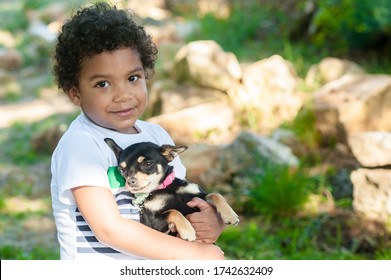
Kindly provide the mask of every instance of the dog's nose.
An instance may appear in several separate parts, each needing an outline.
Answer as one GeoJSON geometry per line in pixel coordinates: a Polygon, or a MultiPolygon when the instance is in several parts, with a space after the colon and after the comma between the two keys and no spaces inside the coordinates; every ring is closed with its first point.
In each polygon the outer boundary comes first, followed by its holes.
{"type": "Polygon", "coordinates": [[[133,186],[137,184],[137,179],[133,177],[128,179],[128,184],[133,186]]]}

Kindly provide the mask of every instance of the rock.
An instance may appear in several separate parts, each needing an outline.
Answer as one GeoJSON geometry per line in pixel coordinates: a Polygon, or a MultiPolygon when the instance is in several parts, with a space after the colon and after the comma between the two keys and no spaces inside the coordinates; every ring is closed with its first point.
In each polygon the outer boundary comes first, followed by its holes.
{"type": "Polygon", "coordinates": [[[176,80],[181,82],[190,81],[202,87],[217,89],[226,92],[234,82],[240,79],[242,74],[240,65],[234,54],[225,52],[223,50],[215,41],[194,41],[183,47],[178,51],[175,57],[175,63],[172,73],[176,80]]]}
{"type": "Polygon", "coordinates": [[[353,154],[362,166],[367,167],[381,167],[391,165],[391,133],[384,131],[373,131],[371,132],[364,132],[351,134],[348,139],[349,145],[351,149],[353,154]]]}
{"type": "MultiPolygon", "coordinates": [[[[245,170],[250,168],[256,164],[259,159],[265,159],[269,162],[278,165],[298,166],[299,162],[295,155],[292,153],[290,148],[268,137],[248,132],[241,132],[231,144],[224,149],[224,157],[233,158],[222,162],[232,166],[230,169],[237,168],[245,170]]],[[[236,171],[232,171],[230,172],[236,173],[236,171]]]]}
{"type": "Polygon", "coordinates": [[[391,170],[387,169],[367,169],[361,168],[351,173],[351,179],[354,185],[353,196],[353,209],[357,212],[369,218],[379,220],[385,222],[391,218],[391,170]]]}
{"type": "Polygon", "coordinates": [[[14,48],[16,45],[17,41],[15,37],[15,34],[11,34],[11,32],[4,30],[0,30],[0,45],[2,45],[6,47],[7,48],[14,48]]]}
{"type": "Polygon", "coordinates": [[[148,109],[149,115],[154,116],[160,114],[172,113],[180,110],[205,103],[221,101],[227,101],[227,96],[220,91],[208,88],[202,88],[190,85],[179,85],[173,81],[168,79],[169,80],[160,80],[153,83],[149,91],[149,104],[148,109]]]}
{"type": "Polygon", "coordinates": [[[315,87],[318,85],[323,85],[327,83],[338,79],[346,75],[362,74],[366,72],[362,67],[352,61],[335,58],[331,57],[327,57],[320,61],[320,63],[312,66],[308,72],[305,79],[305,84],[309,87],[315,87]]]}
{"type": "Polygon", "coordinates": [[[226,18],[230,15],[231,9],[232,4],[230,0],[216,0],[212,1],[208,0],[165,0],[167,6],[170,10],[177,11],[197,11],[197,16],[202,17],[207,14],[212,14],[217,17],[226,18]]]}
{"type": "Polygon", "coordinates": [[[187,167],[187,178],[191,181],[199,184],[209,191],[212,190],[223,194],[227,199],[233,203],[239,203],[239,199],[235,196],[240,193],[244,199],[245,196],[253,186],[251,178],[251,174],[255,174],[262,173],[266,164],[283,165],[287,165],[295,168],[298,164],[298,159],[290,152],[290,148],[269,138],[249,132],[241,132],[233,141],[228,144],[219,145],[203,144],[198,144],[190,145],[189,149],[181,155],[182,162],[187,167]],[[235,189],[232,188],[235,184],[235,189]]]}
{"type": "Polygon", "coordinates": [[[0,69],[9,70],[15,70],[19,69],[22,65],[23,60],[21,55],[17,50],[10,48],[0,48],[0,69]]]}
{"type": "Polygon", "coordinates": [[[219,145],[213,145],[202,143],[198,143],[190,146],[188,150],[181,155],[181,159],[183,163],[186,168],[186,176],[189,181],[199,184],[203,186],[212,186],[216,184],[222,185],[222,182],[218,182],[218,178],[222,178],[221,174],[217,174],[215,171],[219,170],[219,159],[220,155],[223,151],[223,146],[219,145]]]}
{"type": "Polygon", "coordinates": [[[68,126],[62,125],[58,126],[53,126],[41,132],[37,133],[33,135],[30,142],[31,144],[32,150],[38,154],[44,154],[51,155],[55,149],[58,143],[58,142],[66,130],[68,126]]]}
{"type": "Polygon", "coordinates": [[[215,101],[198,105],[171,113],[164,114],[148,119],[149,121],[160,125],[166,129],[176,144],[183,144],[188,145],[194,143],[203,142],[213,144],[228,143],[232,138],[232,134],[235,129],[235,118],[233,110],[227,102],[221,101],[215,101]]]}
{"type": "Polygon", "coordinates": [[[337,139],[338,142],[346,143],[348,135],[356,132],[373,131],[391,131],[391,97],[391,75],[375,75],[363,74],[361,75],[346,75],[340,79],[327,84],[314,93],[314,107],[316,119],[316,128],[325,139],[337,139]]]}
{"type": "Polygon", "coordinates": [[[134,11],[137,16],[154,19],[155,20],[166,20],[170,18],[171,17],[171,13],[166,9],[166,5],[165,0],[147,0],[149,1],[141,0],[132,0],[127,3],[127,8],[128,8],[134,11]]]}
{"type": "Polygon", "coordinates": [[[304,103],[304,96],[297,91],[298,78],[292,65],[280,56],[276,55],[271,57],[243,67],[243,75],[241,83],[236,83],[228,92],[233,105],[237,111],[249,116],[257,122],[253,124],[252,128],[264,134],[268,134],[285,122],[293,120],[304,103]]]}

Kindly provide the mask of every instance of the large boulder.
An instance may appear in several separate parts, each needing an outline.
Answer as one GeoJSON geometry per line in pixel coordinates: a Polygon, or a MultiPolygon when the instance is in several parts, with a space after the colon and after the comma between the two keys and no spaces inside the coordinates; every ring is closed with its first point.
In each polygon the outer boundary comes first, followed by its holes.
{"type": "Polygon", "coordinates": [[[176,80],[181,82],[190,81],[202,87],[217,89],[226,92],[232,85],[235,81],[240,79],[242,74],[240,65],[236,57],[233,53],[225,52],[216,42],[209,40],[211,41],[194,41],[182,47],[177,53],[175,57],[175,63],[173,67],[172,73],[176,80]]]}
{"type": "Polygon", "coordinates": [[[236,128],[235,116],[231,107],[227,102],[221,101],[215,101],[194,106],[170,113],[163,114],[149,119],[147,120],[160,125],[166,129],[176,144],[183,144],[187,145],[200,142],[204,142],[214,144],[227,143],[231,141],[234,132],[236,128]]]}
{"type": "Polygon", "coordinates": [[[189,149],[185,153],[181,154],[181,158],[187,169],[187,178],[192,181],[227,195],[233,195],[236,193],[247,193],[249,189],[253,186],[250,178],[248,178],[249,174],[256,174],[260,172],[264,169],[266,164],[283,165],[294,167],[298,166],[298,160],[288,147],[268,137],[248,132],[240,132],[233,141],[228,144],[222,145],[199,144],[191,145],[189,149]],[[231,189],[234,182],[240,189],[235,190],[231,189]]]}
{"type": "Polygon", "coordinates": [[[149,104],[146,113],[151,116],[161,114],[172,113],[187,108],[205,103],[215,102],[224,100],[227,101],[227,96],[223,93],[215,89],[197,87],[193,85],[180,84],[180,85],[169,79],[165,80],[160,80],[153,83],[149,91],[149,104]]]}
{"type": "Polygon", "coordinates": [[[18,51],[12,48],[0,48],[0,69],[9,70],[15,70],[19,69],[22,65],[23,61],[22,56],[18,51]]]}
{"type": "Polygon", "coordinates": [[[369,218],[379,220],[385,222],[389,221],[391,218],[391,169],[367,169],[361,168],[351,173],[351,179],[354,185],[353,198],[353,207],[355,211],[369,218]]]}
{"type": "Polygon", "coordinates": [[[391,166],[391,133],[383,131],[373,131],[369,132],[364,132],[351,134],[348,139],[349,145],[352,152],[355,157],[361,165],[367,167],[371,168],[387,166],[391,166]]]}
{"type": "Polygon", "coordinates": [[[297,90],[299,79],[295,70],[290,62],[277,55],[271,57],[243,67],[243,76],[240,83],[236,83],[234,87],[230,88],[228,93],[236,110],[243,113],[247,118],[251,118],[257,122],[252,124],[253,128],[262,133],[268,134],[285,122],[293,120],[302,106],[305,100],[304,95],[297,90]]]}
{"type": "Polygon", "coordinates": [[[312,65],[306,76],[305,81],[306,85],[310,87],[315,87],[319,85],[323,85],[340,78],[346,75],[361,74],[365,73],[365,71],[362,67],[355,63],[349,60],[345,60],[337,58],[332,57],[323,58],[318,64],[312,65]]]}
{"type": "Polygon", "coordinates": [[[336,139],[340,142],[346,143],[347,139],[347,135],[358,132],[371,131],[391,131],[391,97],[391,75],[377,75],[363,74],[361,75],[346,75],[339,79],[327,84],[314,93],[314,109],[317,122],[315,126],[325,139],[336,139]]]}

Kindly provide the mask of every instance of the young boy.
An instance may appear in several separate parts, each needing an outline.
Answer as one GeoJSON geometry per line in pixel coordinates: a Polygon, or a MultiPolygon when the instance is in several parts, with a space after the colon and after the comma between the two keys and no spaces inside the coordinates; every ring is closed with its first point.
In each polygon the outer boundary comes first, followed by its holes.
{"type": "MultiPolygon", "coordinates": [[[[157,51],[143,27],[136,25],[128,13],[104,3],[98,3],[80,10],[65,23],[58,38],[54,58],[54,74],[59,87],[63,90],[74,104],[81,107],[82,112],[72,123],[61,139],[52,157],[52,176],[51,187],[53,210],[57,228],[60,247],[61,259],[83,259],[103,258],[126,259],[224,259],[223,252],[213,244],[221,233],[224,226],[213,207],[201,200],[195,199],[188,203],[190,207],[198,207],[201,211],[188,216],[197,233],[197,242],[189,242],[151,229],[138,222],[139,218],[138,209],[132,205],[133,196],[116,180],[117,172],[117,159],[103,139],[108,137],[113,139],[124,148],[136,142],[150,141],[160,145],[174,143],[167,133],[159,126],[139,120],[147,104],[147,94],[146,81],[154,67],[157,51]]],[[[185,178],[185,169],[177,157],[172,163],[177,177],[185,178]]]]}

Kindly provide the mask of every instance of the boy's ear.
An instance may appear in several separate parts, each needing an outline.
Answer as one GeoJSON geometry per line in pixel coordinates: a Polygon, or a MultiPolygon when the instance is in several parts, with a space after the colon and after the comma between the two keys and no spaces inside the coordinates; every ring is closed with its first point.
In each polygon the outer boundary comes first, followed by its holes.
{"type": "Polygon", "coordinates": [[[66,92],[66,93],[68,97],[71,102],[78,106],[81,106],[81,100],[79,90],[75,87],[73,87],[66,92]]]}
{"type": "Polygon", "coordinates": [[[162,145],[161,148],[162,154],[167,160],[169,162],[173,161],[176,156],[181,153],[185,151],[188,147],[186,146],[178,146],[166,145],[162,145]]]}

